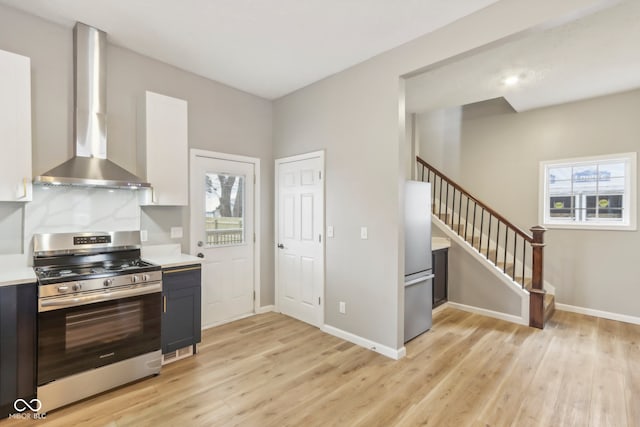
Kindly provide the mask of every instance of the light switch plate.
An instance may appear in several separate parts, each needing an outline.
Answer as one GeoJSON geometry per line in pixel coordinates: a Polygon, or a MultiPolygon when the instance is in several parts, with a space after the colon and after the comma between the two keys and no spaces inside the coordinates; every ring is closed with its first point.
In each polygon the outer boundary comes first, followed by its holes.
{"type": "Polygon", "coordinates": [[[361,227],[360,231],[360,235],[361,239],[368,239],[368,231],[367,227],[361,227]]]}
{"type": "Polygon", "coordinates": [[[329,238],[333,238],[334,236],[334,227],[332,226],[327,226],[327,237],[329,238]]]}
{"type": "Polygon", "coordinates": [[[344,314],[346,314],[346,302],[342,301],[340,301],[339,304],[339,313],[344,314]]]}
{"type": "Polygon", "coordinates": [[[183,236],[183,228],[181,227],[171,227],[170,234],[171,234],[171,238],[175,239],[182,238],[183,236]]]}
{"type": "Polygon", "coordinates": [[[141,242],[146,242],[148,239],[148,234],[147,230],[141,230],[140,233],[140,238],[141,242]]]}

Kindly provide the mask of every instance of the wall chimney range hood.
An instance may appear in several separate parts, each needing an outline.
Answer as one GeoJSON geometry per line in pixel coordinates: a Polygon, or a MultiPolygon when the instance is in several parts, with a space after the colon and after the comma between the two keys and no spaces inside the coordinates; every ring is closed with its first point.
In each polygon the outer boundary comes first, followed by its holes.
{"type": "Polygon", "coordinates": [[[68,185],[115,188],[131,188],[150,187],[150,184],[106,158],[107,137],[106,90],[106,33],[97,29],[78,22],[73,29],[74,83],[74,157],[58,166],[33,179],[35,184],[68,185]]]}

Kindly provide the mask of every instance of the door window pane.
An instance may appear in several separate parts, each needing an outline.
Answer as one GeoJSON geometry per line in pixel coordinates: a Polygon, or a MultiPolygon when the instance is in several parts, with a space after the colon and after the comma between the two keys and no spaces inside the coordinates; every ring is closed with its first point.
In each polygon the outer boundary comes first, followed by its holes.
{"type": "Polygon", "coordinates": [[[207,173],[205,177],[205,226],[207,247],[226,245],[242,244],[245,240],[244,231],[244,204],[245,176],[220,173],[207,173]]]}

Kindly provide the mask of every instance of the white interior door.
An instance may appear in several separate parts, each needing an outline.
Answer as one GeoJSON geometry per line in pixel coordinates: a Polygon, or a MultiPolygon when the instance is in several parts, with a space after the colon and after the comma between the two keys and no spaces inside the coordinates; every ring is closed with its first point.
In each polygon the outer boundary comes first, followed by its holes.
{"type": "Polygon", "coordinates": [[[191,236],[192,254],[203,257],[202,298],[202,324],[204,328],[227,322],[254,313],[254,285],[254,164],[197,155],[192,157],[191,172],[191,236]]]}
{"type": "Polygon", "coordinates": [[[277,204],[276,292],[278,308],[282,313],[319,327],[323,321],[324,279],[324,194],[323,175],[324,161],[323,152],[276,160],[277,204]]]}

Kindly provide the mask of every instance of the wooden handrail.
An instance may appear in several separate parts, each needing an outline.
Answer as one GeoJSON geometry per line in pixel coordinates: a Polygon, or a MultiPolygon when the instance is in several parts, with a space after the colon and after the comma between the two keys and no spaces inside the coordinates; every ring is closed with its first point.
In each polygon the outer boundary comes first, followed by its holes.
{"type": "MultiPolygon", "coordinates": [[[[532,235],[512,223],[496,211],[485,204],[444,174],[424,161],[420,157],[416,156],[417,163],[422,166],[422,172],[421,181],[425,180],[425,169],[427,173],[426,180],[435,185],[439,178],[439,211],[441,215],[443,204],[445,209],[445,219],[448,215],[447,210],[451,211],[451,218],[450,225],[448,219],[444,221],[457,235],[467,241],[467,226],[469,219],[469,202],[473,202],[473,212],[471,240],[471,246],[489,261],[498,267],[515,282],[528,290],[529,294],[529,323],[531,327],[544,328],[544,297],[543,252],[545,227],[535,226],[530,229],[532,235]],[[523,242],[520,252],[521,258],[521,278],[516,277],[516,266],[518,250],[518,235],[523,242]],[[511,257],[513,261],[507,271],[507,253],[509,246],[508,238],[511,231],[513,235],[513,241],[511,257]],[[525,274],[527,259],[530,259],[531,271],[532,276],[530,286],[526,286],[525,274]],[[479,241],[476,248],[474,238],[476,226],[476,210],[481,209],[479,220],[479,241]],[[504,237],[503,256],[502,266],[498,261],[499,240],[504,237]],[[466,200],[466,206],[464,218],[464,237],[461,233],[463,202],[463,194],[466,200]],[[490,251],[492,234],[495,240],[495,253],[491,260],[490,251]],[[453,223],[456,211],[456,195],[458,199],[457,208],[458,224],[453,223]],[[496,231],[492,233],[492,226],[494,219],[497,224],[496,231]],[[443,182],[446,186],[446,195],[443,203],[443,182]],[[449,186],[454,190],[449,204],[449,186]],[[502,223],[505,227],[501,236],[500,229],[502,223]],[[482,251],[484,238],[486,246],[486,251],[482,251]],[[531,254],[527,253],[527,243],[531,249],[531,254]],[[486,222],[487,226],[486,234],[483,229],[486,222]],[[485,212],[488,218],[485,222],[485,212]],[[433,172],[433,180],[430,178],[433,172]]],[[[435,189],[433,197],[435,203],[435,189]]]]}
{"type": "Polygon", "coordinates": [[[472,195],[454,181],[432,166],[427,163],[417,155],[416,157],[417,162],[421,164],[430,170],[436,175],[437,175],[451,186],[462,193],[481,207],[486,211],[506,225],[530,243],[534,243],[534,237],[519,227],[513,224],[503,216],[493,209],[472,195]]]}

